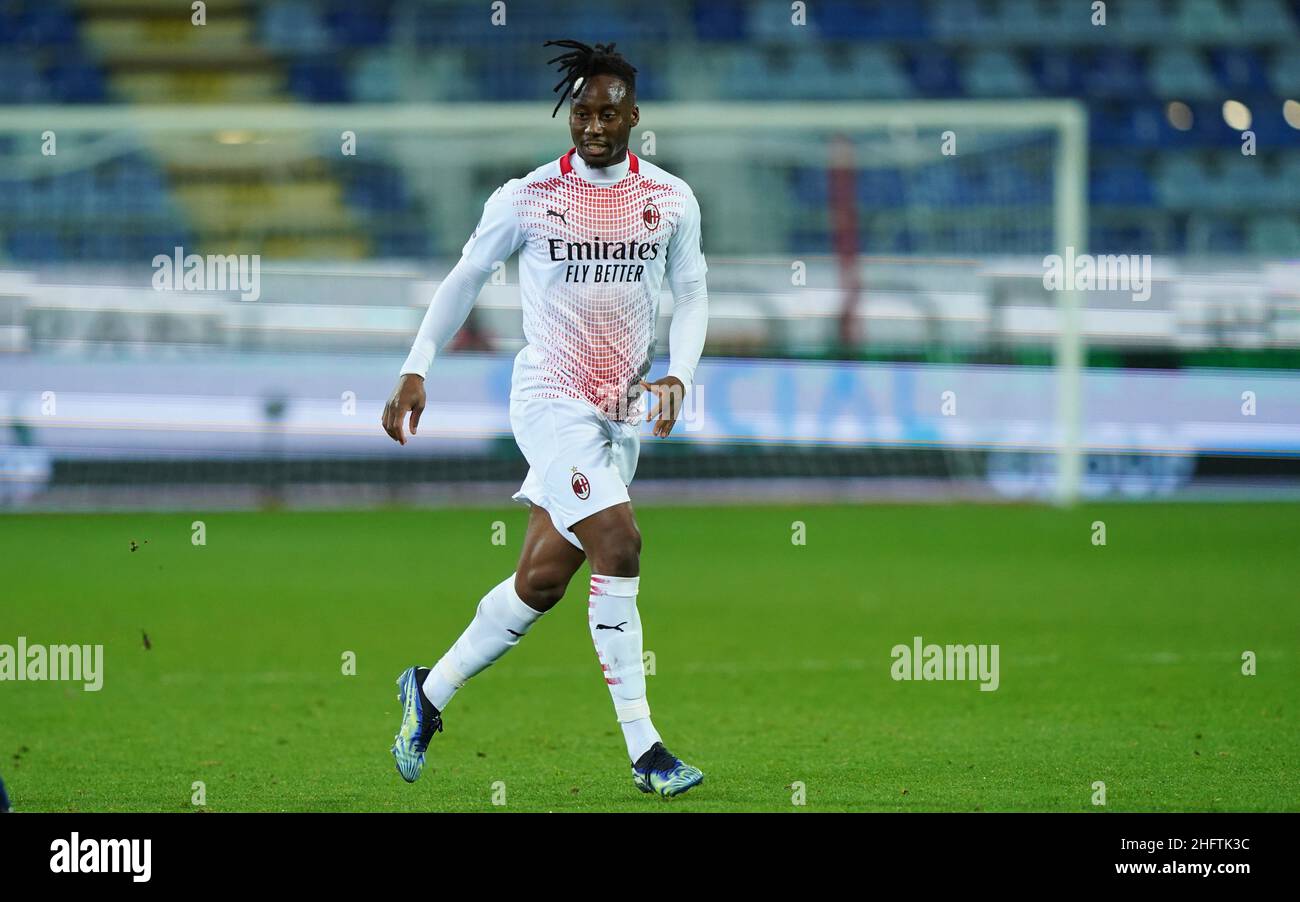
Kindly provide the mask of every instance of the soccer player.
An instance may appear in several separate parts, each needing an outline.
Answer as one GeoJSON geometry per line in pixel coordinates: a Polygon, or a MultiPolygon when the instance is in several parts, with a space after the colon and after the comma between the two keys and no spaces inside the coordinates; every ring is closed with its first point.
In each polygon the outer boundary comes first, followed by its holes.
{"type": "Polygon", "coordinates": [[[397,769],[409,783],[420,777],[431,736],[442,729],[443,712],[459,688],[514,647],[540,617],[558,602],[584,560],[590,562],[589,629],[624,737],[636,788],[673,797],[702,782],[703,773],[668,752],[651,720],[642,657],[642,630],[637,608],[641,538],[627,491],[638,462],[641,418],[654,419],[653,435],[666,438],[674,427],[703,349],[708,313],[699,206],[687,183],[628,151],[630,131],[639,124],[634,68],[610,45],[547,41],[568,51],[552,60],[563,73],[554,117],[567,97],[572,149],[521,178],[509,180],[491,195],[459,261],[437,289],[381,421],[392,439],[405,445],[404,418],[414,436],[426,404],[424,377],[439,351],[458,331],[493,268],[518,250],[525,346],[515,359],[510,397],[511,428],[530,469],[514,499],[531,506],[518,569],[484,595],[469,626],[433,667],[411,666],[397,679],[403,718],[392,749],[397,769]],[[645,381],[653,360],[660,293],[665,279],[674,294],[668,373],[661,379],[645,381]]]}

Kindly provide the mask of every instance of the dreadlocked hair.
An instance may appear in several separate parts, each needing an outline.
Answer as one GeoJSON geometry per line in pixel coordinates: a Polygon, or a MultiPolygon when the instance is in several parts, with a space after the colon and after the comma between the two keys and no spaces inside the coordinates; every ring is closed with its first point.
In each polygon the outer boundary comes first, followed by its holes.
{"type": "Polygon", "coordinates": [[[544,47],[553,45],[568,48],[569,51],[547,61],[548,65],[559,63],[556,70],[563,73],[562,79],[552,90],[561,94],[551,117],[556,115],[566,98],[574,96],[592,77],[602,74],[610,74],[624,81],[631,92],[635,93],[635,74],[637,70],[622,55],[615,52],[615,43],[597,44],[593,47],[574,40],[545,41],[544,47]]]}

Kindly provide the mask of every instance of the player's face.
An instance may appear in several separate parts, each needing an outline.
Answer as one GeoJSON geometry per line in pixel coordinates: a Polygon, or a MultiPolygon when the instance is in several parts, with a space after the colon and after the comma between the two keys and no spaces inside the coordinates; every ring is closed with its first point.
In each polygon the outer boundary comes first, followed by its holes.
{"type": "Polygon", "coordinates": [[[596,75],[587,82],[578,98],[571,103],[569,121],[572,139],[577,152],[588,165],[594,167],[605,167],[621,161],[626,154],[631,129],[639,123],[639,110],[622,79],[609,75],[596,75]]]}

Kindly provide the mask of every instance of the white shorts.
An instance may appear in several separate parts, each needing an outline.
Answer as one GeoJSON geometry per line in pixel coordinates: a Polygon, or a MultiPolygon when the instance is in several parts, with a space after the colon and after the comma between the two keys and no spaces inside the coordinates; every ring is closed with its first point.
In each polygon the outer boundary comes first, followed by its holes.
{"type": "Polygon", "coordinates": [[[611,421],[593,406],[577,399],[510,400],[510,421],[517,444],[530,466],[525,480],[512,499],[545,508],[558,532],[579,549],[583,546],[571,529],[574,524],[604,509],[630,500],[627,488],[633,479],[639,456],[640,439],[639,424],[611,421]]]}

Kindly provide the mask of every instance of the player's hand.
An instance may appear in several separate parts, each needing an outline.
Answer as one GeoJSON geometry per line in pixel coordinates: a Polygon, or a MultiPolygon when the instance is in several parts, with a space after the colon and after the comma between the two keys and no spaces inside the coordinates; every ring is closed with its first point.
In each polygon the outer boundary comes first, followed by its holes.
{"type": "Polygon", "coordinates": [[[410,415],[410,431],[412,435],[416,434],[418,422],[426,404],[426,396],[423,377],[413,374],[403,375],[384,409],[381,422],[388,435],[403,446],[407,441],[403,433],[403,422],[408,411],[410,415]]]}
{"type": "Polygon", "coordinates": [[[686,386],[677,378],[670,375],[652,382],[641,381],[642,387],[654,396],[657,407],[651,405],[647,410],[647,420],[656,419],[652,434],[657,437],[667,437],[671,432],[682,410],[686,386]]]}

